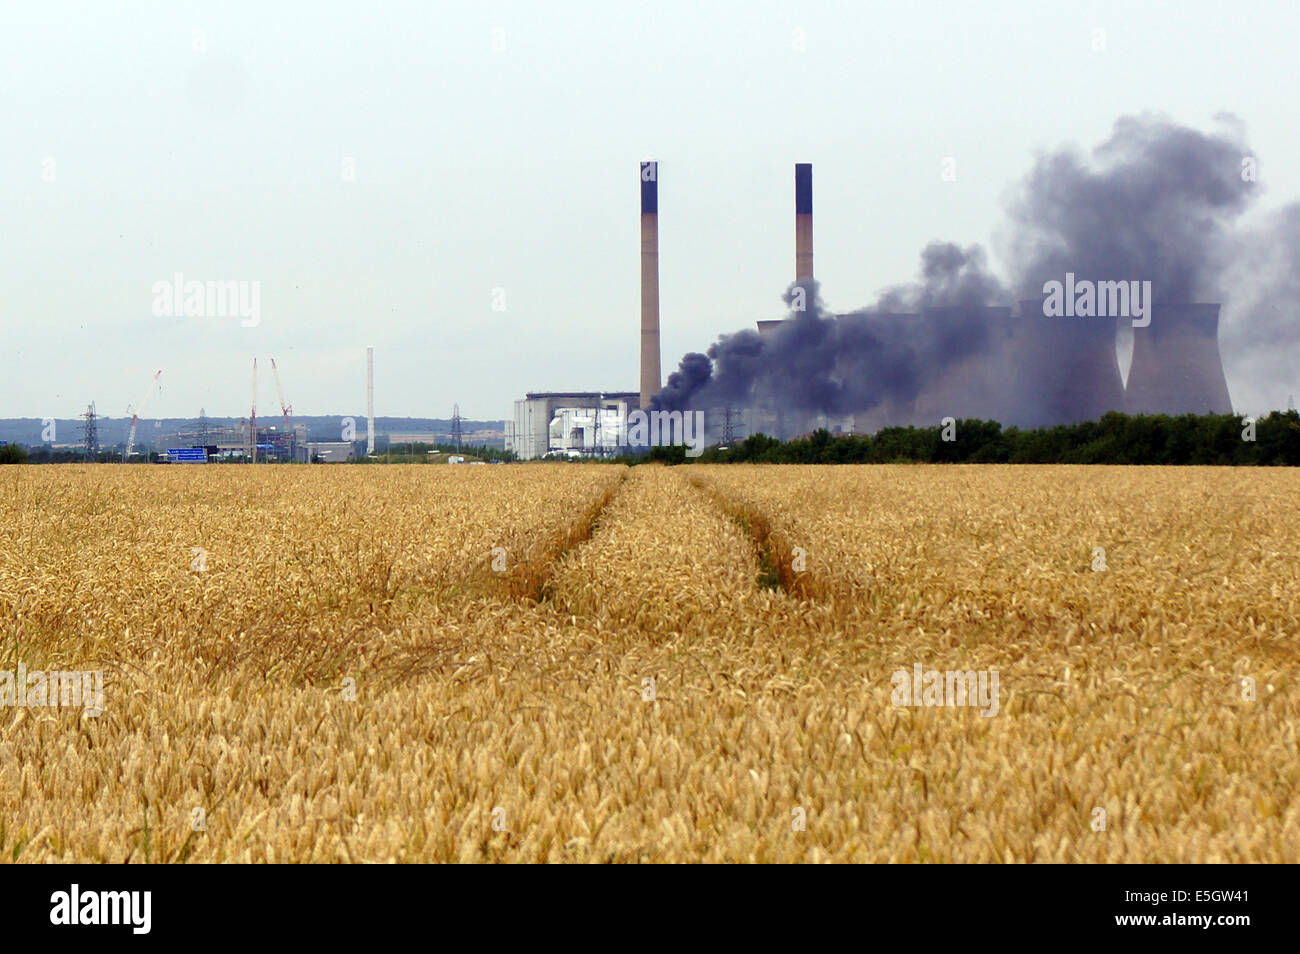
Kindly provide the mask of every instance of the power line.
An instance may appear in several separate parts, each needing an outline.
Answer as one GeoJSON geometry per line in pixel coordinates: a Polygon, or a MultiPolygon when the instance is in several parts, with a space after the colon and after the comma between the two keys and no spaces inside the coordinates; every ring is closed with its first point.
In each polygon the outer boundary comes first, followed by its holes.
{"type": "Polygon", "coordinates": [[[729,447],[735,442],[734,430],[734,415],[733,408],[728,404],[724,409],[722,444],[729,447]]]}
{"type": "Polygon", "coordinates": [[[83,434],[83,441],[87,462],[96,461],[98,448],[97,419],[95,404],[91,402],[82,416],[85,422],[82,426],[83,434]]]}

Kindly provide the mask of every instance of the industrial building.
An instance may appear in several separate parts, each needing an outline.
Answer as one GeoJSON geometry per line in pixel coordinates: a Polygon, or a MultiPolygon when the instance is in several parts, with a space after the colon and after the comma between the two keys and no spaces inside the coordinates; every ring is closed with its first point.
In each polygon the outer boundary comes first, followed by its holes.
{"type": "MultiPolygon", "coordinates": [[[[209,457],[218,460],[230,459],[243,460],[252,458],[249,424],[246,419],[235,426],[203,426],[163,435],[157,443],[163,448],[206,448],[209,457]]],[[[300,448],[306,445],[307,431],[306,425],[294,425],[288,430],[276,427],[257,428],[257,460],[273,460],[292,461],[300,458],[300,448]]]]}
{"type": "Polygon", "coordinates": [[[506,421],[505,448],[523,460],[540,458],[552,453],[567,456],[612,456],[625,444],[627,415],[638,406],[642,395],[638,392],[546,392],[527,394],[524,399],[515,401],[513,417],[506,421]]]}
{"type": "MultiPolygon", "coordinates": [[[[337,441],[333,442],[309,441],[306,425],[298,424],[288,431],[276,427],[258,428],[256,457],[257,461],[339,462],[348,460],[355,456],[355,446],[350,442],[337,441]]],[[[243,421],[235,426],[208,426],[165,434],[159,441],[160,446],[167,449],[205,449],[208,459],[215,461],[248,461],[252,459],[248,421],[243,421]]]]}

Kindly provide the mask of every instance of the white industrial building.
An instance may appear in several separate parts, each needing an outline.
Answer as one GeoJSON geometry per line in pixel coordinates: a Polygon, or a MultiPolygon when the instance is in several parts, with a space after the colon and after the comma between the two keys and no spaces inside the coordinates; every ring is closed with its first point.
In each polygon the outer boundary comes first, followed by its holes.
{"type": "Polygon", "coordinates": [[[625,442],[627,414],[639,406],[639,392],[545,392],[527,394],[524,399],[515,401],[513,420],[506,420],[505,448],[522,460],[535,459],[554,453],[570,456],[599,456],[615,454],[625,442]]]}

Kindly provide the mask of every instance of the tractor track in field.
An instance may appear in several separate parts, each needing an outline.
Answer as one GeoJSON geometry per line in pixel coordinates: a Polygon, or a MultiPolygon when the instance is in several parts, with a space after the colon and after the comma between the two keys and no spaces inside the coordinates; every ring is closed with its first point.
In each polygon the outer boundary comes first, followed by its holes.
{"type": "Polygon", "coordinates": [[[507,594],[516,601],[538,604],[549,601],[553,595],[550,584],[565,556],[591,539],[608,507],[625,486],[629,472],[625,469],[615,481],[587,506],[577,519],[562,532],[551,539],[541,550],[506,573],[502,581],[507,594]]]}
{"type": "Polygon", "coordinates": [[[807,572],[796,568],[796,547],[778,531],[773,528],[769,519],[762,511],[750,504],[730,497],[701,477],[693,475],[687,478],[687,483],[705,495],[713,505],[740,527],[753,542],[760,568],[758,586],[770,589],[778,589],[798,599],[809,600],[821,600],[829,596],[828,589],[807,572]]]}

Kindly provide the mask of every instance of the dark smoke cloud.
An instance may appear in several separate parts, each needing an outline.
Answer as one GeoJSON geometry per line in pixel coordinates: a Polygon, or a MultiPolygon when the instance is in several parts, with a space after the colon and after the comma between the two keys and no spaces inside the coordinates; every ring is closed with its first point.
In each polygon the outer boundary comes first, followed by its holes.
{"type": "Polygon", "coordinates": [[[989,271],[984,251],[978,244],[963,248],[953,243],[932,242],[921,252],[920,281],[890,288],[882,293],[877,302],[863,311],[901,312],[937,308],[959,308],[992,304],[1007,297],[1007,291],[999,280],[989,271]]]}
{"type": "MultiPolygon", "coordinates": [[[[651,409],[677,410],[690,408],[693,396],[701,395],[704,388],[709,385],[713,370],[713,364],[706,355],[695,352],[690,352],[682,358],[678,370],[669,374],[666,385],[651,399],[651,409]]],[[[740,335],[752,335],[757,340],[757,334],[741,331],[740,335]]],[[[723,336],[719,341],[722,342],[733,336],[723,336]]],[[[710,352],[714,351],[719,345],[715,345],[710,348],[710,352]]]]}
{"type": "Polygon", "coordinates": [[[1285,407],[1289,395],[1300,393],[1300,204],[1293,203],[1271,214],[1244,232],[1224,281],[1227,289],[1221,319],[1221,347],[1236,409],[1254,413],[1285,407]]]}
{"type": "Polygon", "coordinates": [[[791,283],[783,297],[790,312],[776,330],[766,337],[748,330],[722,336],[704,354],[687,354],[651,406],[667,410],[747,404],[762,397],[796,413],[846,414],[869,409],[886,399],[912,400],[927,376],[985,346],[989,332],[980,310],[1008,293],[989,271],[982,248],[934,242],[923,250],[918,281],[889,288],[870,306],[836,321],[822,303],[817,281],[791,283]]]}
{"type": "Polygon", "coordinates": [[[1237,254],[1227,272],[1235,293],[1230,298],[1235,321],[1226,339],[1245,349],[1266,347],[1292,349],[1300,345],[1300,322],[1297,314],[1300,303],[1300,204],[1293,203],[1270,215],[1257,225],[1245,231],[1236,249],[1237,254]]]}
{"type": "Polygon", "coordinates": [[[1300,323],[1293,303],[1300,301],[1300,207],[1290,207],[1251,235],[1234,227],[1259,188],[1242,175],[1243,159],[1252,156],[1239,120],[1221,115],[1219,132],[1205,133],[1148,115],[1118,119],[1108,139],[1088,155],[1071,146],[1039,156],[1024,179],[1009,193],[998,248],[1012,267],[1006,284],[990,271],[983,248],[934,241],[922,251],[918,280],[886,289],[876,301],[838,321],[822,306],[816,282],[791,285],[784,295],[790,315],[770,336],[747,330],[722,336],[703,354],[688,354],[653,405],[665,409],[743,407],[759,401],[797,413],[852,414],[880,407],[908,407],[932,382],[949,381],[960,410],[971,404],[996,405],[971,390],[1004,390],[998,418],[1006,422],[1031,419],[1045,408],[1064,421],[1072,412],[1039,392],[1053,375],[1017,366],[1006,341],[1022,327],[1001,319],[1018,298],[1041,298],[1043,283],[1073,273],[1077,279],[1151,281],[1155,301],[1219,300],[1230,263],[1244,290],[1225,309],[1225,360],[1229,341],[1240,340],[1243,346],[1300,345],[1300,323]],[[804,295],[806,307],[798,309],[795,295],[804,295]]]}
{"type": "Polygon", "coordinates": [[[1221,292],[1218,279],[1230,255],[1231,226],[1255,196],[1254,184],[1242,180],[1242,159],[1250,154],[1240,123],[1230,116],[1219,117],[1225,130],[1211,135],[1153,116],[1119,118],[1110,137],[1093,151],[1091,162],[1073,147],[1042,155],[1008,201],[1005,259],[1014,264],[1012,284],[1022,297],[1041,297],[1043,283],[1073,272],[1077,279],[1152,281],[1154,300],[1176,302],[1217,300],[1221,292]]]}

